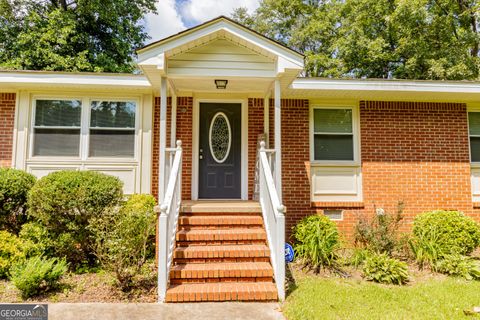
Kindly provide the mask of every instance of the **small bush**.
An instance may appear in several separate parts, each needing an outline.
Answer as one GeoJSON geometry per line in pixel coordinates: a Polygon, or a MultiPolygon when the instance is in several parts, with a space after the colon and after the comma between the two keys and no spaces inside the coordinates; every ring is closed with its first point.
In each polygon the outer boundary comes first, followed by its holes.
{"type": "Polygon", "coordinates": [[[44,258],[37,256],[12,266],[11,271],[11,276],[10,278],[13,283],[21,292],[24,299],[38,294],[39,293],[56,287],[60,278],[64,275],[68,268],[65,260],[59,260],[55,258],[49,259],[44,258]]]}
{"type": "Polygon", "coordinates": [[[386,254],[381,254],[375,253],[366,258],[365,263],[363,267],[363,274],[366,280],[387,284],[394,284],[398,285],[405,284],[408,280],[408,269],[406,263],[390,257],[386,254]]]}
{"type": "Polygon", "coordinates": [[[50,235],[46,227],[36,222],[28,222],[23,225],[19,233],[20,239],[27,241],[33,244],[32,251],[33,249],[33,255],[41,255],[49,257],[54,257],[55,249],[55,244],[50,235]]]}
{"type": "Polygon", "coordinates": [[[427,212],[417,216],[414,221],[413,232],[414,241],[421,241],[423,238],[431,242],[434,238],[438,246],[441,254],[453,254],[457,253],[462,255],[469,254],[480,245],[480,226],[472,219],[457,211],[434,211],[427,212]]]}
{"type": "Polygon", "coordinates": [[[372,255],[372,252],[366,249],[361,249],[355,248],[352,253],[349,260],[349,264],[355,267],[356,268],[358,268],[363,265],[368,257],[372,255]]]}
{"type": "Polygon", "coordinates": [[[421,269],[422,268],[427,267],[434,268],[436,262],[444,256],[449,249],[441,245],[437,232],[433,230],[419,230],[410,240],[410,245],[411,251],[415,260],[421,269]]]}
{"type": "Polygon", "coordinates": [[[10,168],[0,168],[0,229],[7,230],[16,234],[20,229],[21,225],[26,222],[27,218],[26,211],[27,196],[29,191],[33,186],[36,180],[34,176],[21,170],[10,168]]]}
{"type": "Polygon", "coordinates": [[[456,276],[464,278],[468,280],[480,280],[480,266],[478,262],[471,258],[457,254],[445,255],[442,260],[438,261],[435,268],[436,271],[442,273],[452,276],[456,276]]]}
{"type": "Polygon", "coordinates": [[[132,279],[139,272],[146,261],[150,252],[153,252],[152,248],[155,242],[150,239],[155,233],[156,219],[156,215],[154,211],[155,199],[150,195],[140,194],[142,195],[133,195],[118,209],[110,211],[100,218],[94,218],[90,227],[95,240],[94,245],[94,251],[99,260],[106,269],[114,272],[118,281],[119,286],[125,291],[132,286],[132,279]]]}
{"type": "Polygon", "coordinates": [[[86,262],[93,265],[95,259],[91,251],[92,244],[91,235],[87,228],[91,219],[102,216],[106,209],[118,205],[123,197],[122,188],[122,183],[118,178],[93,171],[58,171],[50,174],[40,179],[30,191],[28,200],[29,214],[35,218],[37,222],[44,226],[54,241],[55,255],[60,257],[65,256],[73,267],[86,262]]]}
{"type": "Polygon", "coordinates": [[[296,240],[295,249],[297,256],[302,262],[306,266],[313,269],[315,272],[319,272],[322,267],[334,267],[338,258],[337,251],[340,245],[339,234],[336,225],[328,217],[321,215],[312,215],[301,220],[294,228],[294,232],[293,233],[296,240]]]}
{"type": "Polygon", "coordinates": [[[27,241],[23,241],[15,235],[10,233],[6,231],[0,231],[0,278],[5,278],[8,274],[10,268],[13,264],[23,260],[30,254],[32,247],[32,243],[27,241]]]}
{"type": "Polygon", "coordinates": [[[398,233],[398,229],[403,218],[403,202],[398,202],[397,211],[393,214],[380,210],[373,215],[372,217],[360,216],[355,227],[355,243],[360,246],[374,252],[381,253],[386,253],[391,256],[396,247],[399,239],[398,233]]]}

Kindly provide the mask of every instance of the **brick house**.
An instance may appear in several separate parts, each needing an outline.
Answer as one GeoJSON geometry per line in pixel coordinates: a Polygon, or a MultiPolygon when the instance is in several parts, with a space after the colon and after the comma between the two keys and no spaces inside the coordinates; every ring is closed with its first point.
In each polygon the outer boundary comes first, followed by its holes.
{"type": "Polygon", "coordinates": [[[351,236],[358,214],[373,214],[377,208],[392,212],[402,201],[406,218],[403,226],[407,231],[415,214],[434,209],[454,209],[480,220],[480,84],[471,82],[318,79],[302,77],[304,56],[222,16],[203,24],[137,50],[141,75],[14,71],[0,73],[0,165],[23,169],[40,177],[57,170],[94,170],[117,176],[123,181],[125,194],[151,193],[158,197],[160,205],[158,243],[159,301],[271,300],[284,298],[284,271],[283,247],[293,225],[305,215],[325,214],[335,221],[346,236],[351,236]]]}

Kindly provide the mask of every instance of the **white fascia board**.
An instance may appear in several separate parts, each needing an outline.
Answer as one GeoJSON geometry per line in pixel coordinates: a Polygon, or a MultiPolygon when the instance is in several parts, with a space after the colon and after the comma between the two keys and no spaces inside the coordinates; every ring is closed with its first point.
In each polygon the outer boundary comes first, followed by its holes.
{"type": "Polygon", "coordinates": [[[440,81],[436,82],[422,81],[382,80],[340,80],[318,79],[297,79],[292,82],[290,89],[305,90],[326,90],[349,91],[382,91],[405,92],[431,92],[454,93],[480,93],[480,83],[456,82],[444,82],[440,81]]]}
{"type": "Polygon", "coordinates": [[[265,50],[290,61],[303,70],[304,62],[304,58],[299,54],[281,47],[280,45],[268,40],[245,29],[245,30],[225,20],[220,20],[196,30],[192,30],[192,32],[180,35],[151,48],[146,48],[138,51],[138,61],[140,65],[151,58],[203,37],[207,36],[216,32],[223,30],[239,38],[249,42],[265,50]]]}
{"type": "Polygon", "coordinates": [[[76,73],[72,74],[62,73],[25,72],[24,72],[0,72],[0,84],[17,85],[63,85],[92,86],[124,87],[128,87],[146,89],[151,88],[151,85],[145,76],[127,75],[85,74],[76,73]]]}

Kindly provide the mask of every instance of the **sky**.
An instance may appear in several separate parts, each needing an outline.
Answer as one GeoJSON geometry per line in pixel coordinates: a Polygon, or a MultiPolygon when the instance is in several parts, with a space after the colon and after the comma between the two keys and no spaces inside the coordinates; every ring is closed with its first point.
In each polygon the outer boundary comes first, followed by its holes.
{"type": "Polygon", "coordinates": [[[151,38],[148,42],[152,42],[164,38],[181,31],[204,22],[220,15],[230,16],[234,9],[238,7],[245,7],[252,13],[258,6],[260,0],[157,0],[157,15],[151,14],[147,16],[145,21],[148,32],[151,38]]]}

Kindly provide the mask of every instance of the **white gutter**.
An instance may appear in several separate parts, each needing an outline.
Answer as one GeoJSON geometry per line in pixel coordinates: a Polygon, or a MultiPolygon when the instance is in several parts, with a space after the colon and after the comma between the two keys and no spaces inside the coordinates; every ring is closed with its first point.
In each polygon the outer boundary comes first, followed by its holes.
{"type": "Polygon", "coordinates": [[[94,86],[127,87],[145,89],[151,88],[151,84],[145,76],[141,75],[102,74],[82,73],[60,73],[38,72],[23,72],[0,72],[0,85],[11,85],[15,86],[28,85],[59,85],[94,86]]]}
{"type": "Polygon", "coordinates": [[[289,89],[300,90],[353,91],[373,91],[408,92],[428,92],[451,93],[476,93],[480,94],[480,82],[465,82],[461,81],[455,82],[447,82],[439,81],[435,82],[427,81],[414,81],[392,80],[344,80],[322,79],[295,79],[289,89]]]}

